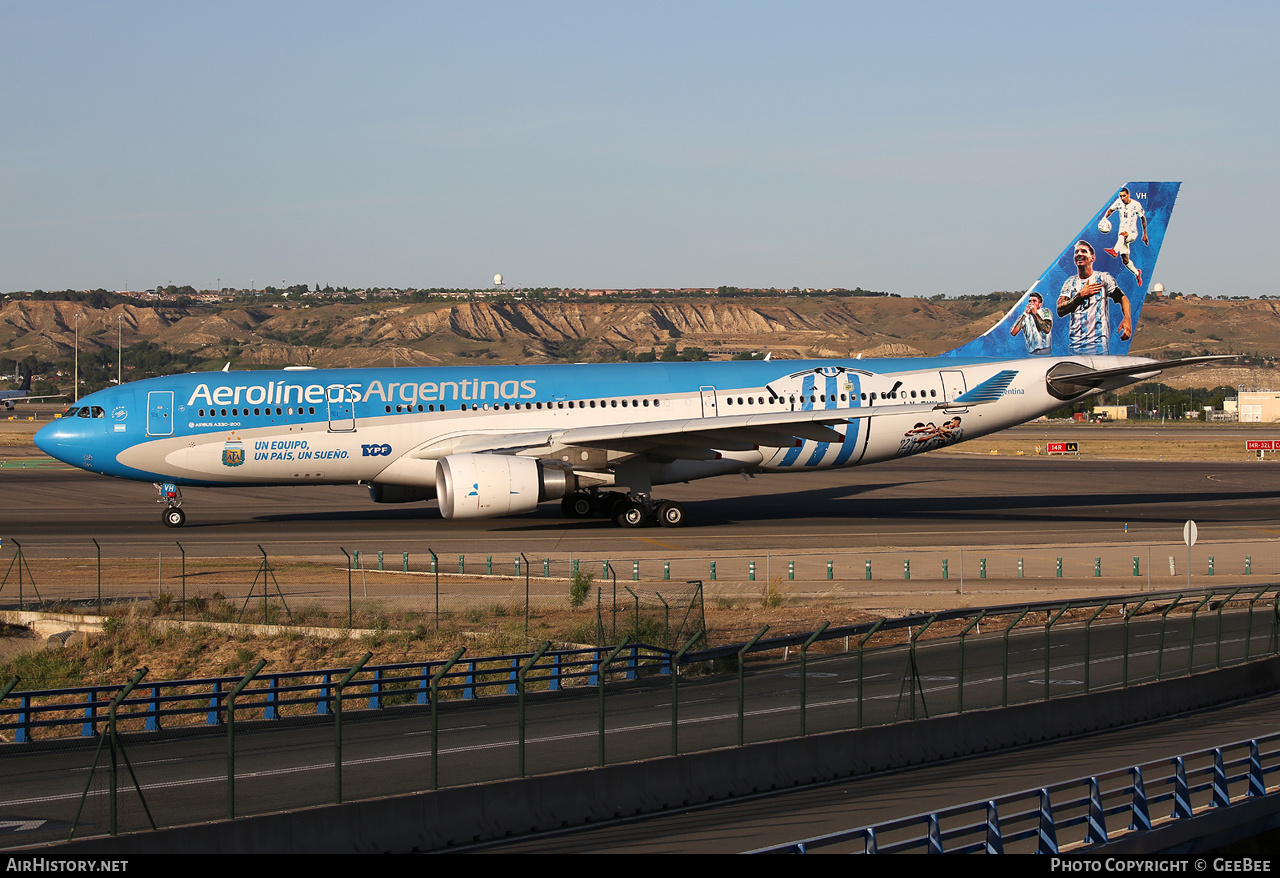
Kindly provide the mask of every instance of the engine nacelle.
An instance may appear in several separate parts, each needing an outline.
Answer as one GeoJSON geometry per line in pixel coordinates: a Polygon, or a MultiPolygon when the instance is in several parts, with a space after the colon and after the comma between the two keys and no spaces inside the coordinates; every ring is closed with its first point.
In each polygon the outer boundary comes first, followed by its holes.
{"type": "Polygon", "coordinates": [[[550,468],[532,459],[496,454],[453,454],[439,460],[436,473],[436,490],[442,515],[447,519],[473,519],[495,517],[532,511],[542,501],[561,498],[574,488],[576,480],[572,474],[556,468],[550,468]]]}
{"type": "Polygon", "coordinates": [[[376,503],[402,503],[428,501],[436,497],[436,491],[434,487],[391,485],[373,483],[368,485],[369,493],[372,501],[376,503]]]}

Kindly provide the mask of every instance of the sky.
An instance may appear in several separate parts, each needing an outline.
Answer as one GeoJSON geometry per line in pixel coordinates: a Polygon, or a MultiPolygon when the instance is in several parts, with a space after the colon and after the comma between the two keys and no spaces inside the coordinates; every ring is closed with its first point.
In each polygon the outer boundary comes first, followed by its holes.
{"type": "Polygon", "coordinates": [[[0,290],[141,289],[172,283],[203,288],[290,285],[478,288],[501,273],[509,285],[567,287],[859,287],[911,296],[967,295],[1026,288],[1126,181],[1177,180],[1184,184],[1154,276],[1170,290],[1211,295],[1276,294],[1266,260],[1278,230],[1280,114],[1280,5],[1257,2],[900,3],[610,2],[177,2],[0,0],[0,290]]]}

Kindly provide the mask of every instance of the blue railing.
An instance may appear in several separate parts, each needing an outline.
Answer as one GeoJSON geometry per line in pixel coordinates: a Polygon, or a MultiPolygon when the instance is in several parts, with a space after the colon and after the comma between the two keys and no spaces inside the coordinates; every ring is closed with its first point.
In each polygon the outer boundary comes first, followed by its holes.
{"type": "MultiPolygon", "coordinates": [[[[32,742],[39,731],[62,730],[88,737],[98,734],[112,701],[127,684],[13,692],[0,707],[0,732],[11,732],[15,743],[32,742]]],[[[142,682],[117,710],[117,721],[140,720],[145,730],[154,731],[173,725],[218,725],[225,721],[226,696],[242,676],[142,682]]],[[[280,719],[283,715],[330,714],[337,684],[349,668],[260,673],[236,700],[237,716],[257,710],[265,720],[280,719]]],[[[344,712],[361,701],[371,711],[406,703],[429,704],[431,678],[447,664],[446,660],[366,666],[341,694],[344,712]]],[[[461,660],[441,678],[438,690],[467,700],[489,695],[517,695],[519,669],[533,656],[533,652],[461,660]]],[[[525,686],[556,691],[571,685],[597,686],[600,678],[599,664],[612,651],[604,647],[548,652],[525,674],[525,686]]],[[[670,674],[671,652],[641,644],[632,646],[610,666],[609,673],[631,680],[644,673],[670,674]]]]}
{"type": "Polygon", "coordinates": [[[922,850],[931,853],[1004,853],[1007,848],[1055,855],[1065,848],[1078,852],[1200,815],[1209,810],[1230,808],[1268,795],[1267,776],[1280,770],[1280,733],[1200,751],[1178,757],[981,801],[760,849],[753,853],[803,853],[839,846],[846,852],[904,853],[922,850]],[[1079,832],[1079,841],[1059,843],[1074,832],[1079,832]],[[1151,814],[1165,812],[1169,816],[1152,819],[1151,814]],[[1230,795],[1232,784],[1238,789],[1235,800],[1230,795]]]}

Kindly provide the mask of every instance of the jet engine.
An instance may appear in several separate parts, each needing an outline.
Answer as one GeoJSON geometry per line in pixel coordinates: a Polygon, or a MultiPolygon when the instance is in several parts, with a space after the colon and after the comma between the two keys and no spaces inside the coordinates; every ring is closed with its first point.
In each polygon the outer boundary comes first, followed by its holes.
{"type": "Polygon", "coordinates": [[[453,454],[440,459],[436,472],[436,490],[442,515],[447,519],[473,519],[503,516],[531,511],[542,501],[561,498],[576,488],[576,479],[572,473],[550,467],[532,459],[498,454],[453,454]]]}

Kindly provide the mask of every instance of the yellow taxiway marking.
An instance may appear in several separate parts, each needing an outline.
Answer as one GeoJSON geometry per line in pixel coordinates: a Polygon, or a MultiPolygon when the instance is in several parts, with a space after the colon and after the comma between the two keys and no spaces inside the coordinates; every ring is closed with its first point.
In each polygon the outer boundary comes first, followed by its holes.
{"type": "Polygon", "coordinates": [[[637,541],[649,543],[659,547],[677,551],[684,551],[686,547],[672,545],[648,538],[636,537],[637,541]]]}

